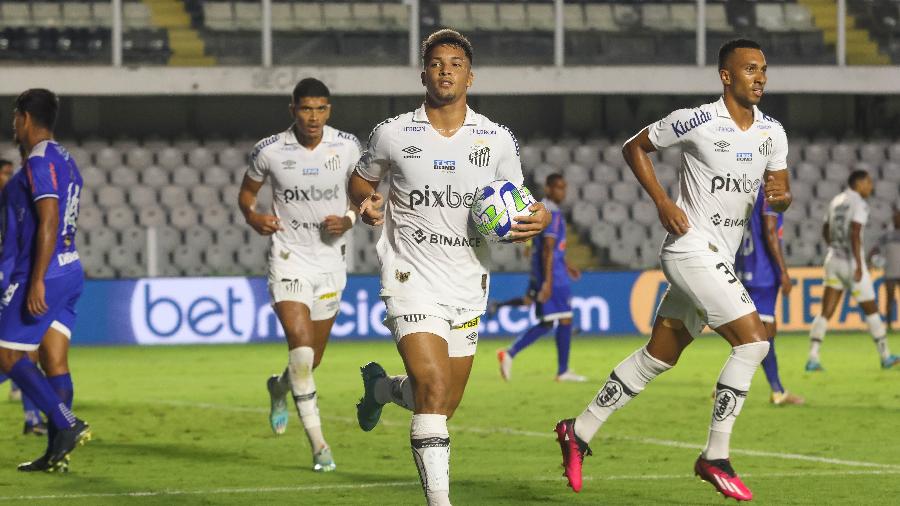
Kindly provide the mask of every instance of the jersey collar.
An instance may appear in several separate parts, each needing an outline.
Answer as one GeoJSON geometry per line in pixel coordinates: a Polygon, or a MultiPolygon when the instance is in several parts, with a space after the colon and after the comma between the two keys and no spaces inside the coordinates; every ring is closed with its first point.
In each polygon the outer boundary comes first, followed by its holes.
{"type": "MultiPolygon", "coordinates": [[[[285,145],[300,145],[295,133],[293,124],[285,131],[284,142],[285,145]]],[[[326,125],[323,128],[323,134],[322,139],[317,147],[325,143],[332,142],[335,140],[335,130],[326,125]]]]}
{"type": "Polygon", "coordinates": [[[50,146],[50,144],[55,143],[55,139],[48,139],[35,144],[27,157],[29,158],[33,156],[44,156],[46,152],[46,148],[50,146]]]}
{"type": "MultiPolygon", "coordinates": [[[[730,114],[724,101],[724,96],[721,96],[719,100],[715,104],[715,109],[718,117],[733,120],[730,114]]],[[[754,105],[753,108],[754,119],[754,123],[762,121],[762,114],[758,107],[754,105]]]]}
{"type": "MultiPolygon", "coordinates": [[[[477,126],[480,122],[480,116],[473,110],[470,107],[466,106],[466,115],[462,126],[477,126]]],[[[414,111],[412,121],[416,123],[430,123],[424,108],[424,104],[423,104],[414,111]]]]}

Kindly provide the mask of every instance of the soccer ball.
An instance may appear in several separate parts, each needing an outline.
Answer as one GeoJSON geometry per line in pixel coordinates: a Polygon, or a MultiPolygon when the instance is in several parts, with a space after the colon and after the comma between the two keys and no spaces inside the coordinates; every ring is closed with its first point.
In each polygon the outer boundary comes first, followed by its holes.
{"type": "Polygon", "coordinates": [[[530,191],[524,185],[519,187],[507,180],[497,180],[477,190],[471,210],[471,215],[477,230],[485,237],[496,242],[508,242],[514,221],[513,217],[530,213],[527,208],[536,202],[530,191]]]}

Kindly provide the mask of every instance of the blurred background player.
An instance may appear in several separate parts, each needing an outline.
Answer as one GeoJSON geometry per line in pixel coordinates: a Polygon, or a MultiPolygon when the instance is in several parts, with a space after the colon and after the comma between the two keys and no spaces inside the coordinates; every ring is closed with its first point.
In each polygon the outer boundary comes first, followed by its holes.
{"type": "Polygon", "coordinates": [[[823,370],[820,360],[820,351],[827,329],[827,323],[842,299],[844,289],[848,290],[865,314],[865,321],[876,346],[882,368],[890,368],[900,363],[900,357],[891,353],[888,346],[886,326],[877,310],[874,287],[864,257],[863,230],[868,220],[868,205],[865,201],[873,192],[873,180],[865,170],[854,170],[849,176],[847,189],[833,198],[829,204],[822,233],[828,248],[824,261],[824,290],[821,313],[813,320],[810,332],[810,348],[805,370],[811,372],[823,370]]]}
{"type": "Polygon", "coordinates": [[[773,211],[760,191],[745,231],[741,247],[735,259],[735,270],[753,301],[765,328],[770,346],[767,354],[761,363],[772,392],[769,400],[776,405],[804,404],[803,398],[785,390],[780,380],[774,342],[777,329],[775,317],[776,301],[780,290],[783,297],[788,297],[792,287],[792,282],[787,269],[782,250],[783,230],[783,214],[773,211]]]}
{"type": "MultiPolygon", "coordinates": [[[[387,377],[383,368],[373,361],[361,368],[365,392],[356,409],[360,428],[369,432],[377,425],[384,404],[394,402],[413,411],[409,441],[428,505],[450,505],[450,438],[447,422],[462,400],[477,348],[479,319],[485,310],[489,285],[489,247],[473,225],[470,210],[476,189],[501,178],[519,186],[524,182],[517,142],[509,130],[468,108],[467,91],[473,81],[471,43],[456,31],[444,29],[431,34],[422,44],[423,68],[420,79],[426,90],[423,106],[378,124],[371,134],[365,155],[350,180],[350,196],[368,225],[384,224],[377,247],[381,268],[381,294],[386,306],[385,325],[391,330],[408,376],[387,377]],[[383,212],[384,197],[375,190],[383,178],[389,178],[390,197],[383,212]],[[416,146],[421,154],[411,158],[397,154],[397,146],[416,146]],[[447,188],[447,198],[441,198],[439,189],[447,188]],[[437,162],[456,161],[451,165],[437,162]]],[[[551,217],[541,203],[529,206],[533,214],[516,217],[511,240],[526,241],[548,226],[551,217]]]]}
{"type": "Polygon", "coordinates": [[[41,457],[18,466],[20,471],[40,471],[64,469],[71,451],[91,437],[89,426],[71,412],[74,389],[68,366],[69,340],[76,316],[75,305],[81,295],[84,275],[75,243],[82,179],[74,159],[52,137],[60,104],[55,94],[46,89],[30,89],[18,96],[15,102],[14,121],[15,142],[29,154],[24,169],[15,175],[7,185],[5,210],[8,229],[15,228],[15,233],[4,236],[4,255],[13,244],[15,255],[7,288],[0,303],[0,366],[38,406],[48,419],[48,449],[41,457]],[[25,354],[38,349],[43,373],[25,354]]]}
{"type": "MultiPolygon", "coordinates": [[[[24,417],[23,434],[47,435],[47,427],[41,416],[40,411],[37,406],[27,395],[23,395],[15,382],[10,381],[9,399],[13,401],[22,403],[24,417]]],[[[14,172],[13,162],[6,160],[0,160],[0,209],[4,208],[7,199],[5,189],[14,172]]],[[[13,263],[15,241],[12,241],[9,253],[3,256],[3,265],[0,271],[0,293],[5,292],[13,263]]],[[[0,213],[0,221],[2,225],[0,229],[0,246],[8,231],[15,232],[15,228],[7,228],[6,215],[0,213]]],[[[38,362],[38,351],[30,351],[27,356],[34,362],[38,362]]],[[[24,149],[20,145],[21,163],[23,167],[27,159],[27,153],[24,153],[24,149]]],[[[0,384],[8,378],[0,372],[0,384]]]]}
{"type": "Polygon", "coordinates": [[[893,210],[893,229],[883,234],[876,246],[870,253],[870,259],[876,255],[881,257],[884,269],[883,281],[885,288],[885,316],[888,332],[892,331],[892,323],[897,317],[897,307],[895,303],[895,292],[900,290],[900,204],[895,204],[893,210]]]}
{"type": "Polygon", "coordinates": [[[623,153],[625,160],[658,209],[660,222],[669,231],[659,256],[669,286],[658,307],[649,342],[614,368],[606,383],[578,418],[561,420],[556,427],[568,483],[576,492],[581,489],[583,457],[590,454],[589,442],[604,423],[615,412],[640,393],[656,377],[674,366],[685,349],[708,324],[732,346],[731,353],[720,372],[706,445],[694,465],[694,472],[724,496],[742,500],[752,500],[752,493],[735,473],[729,458],[731,432],[747,396],[753,375],[770,348],[765,330],[752,301],[733,271],[733,262],[741,243],[747,212],[751,208],[761,186],[772,209],[783,213],[791,203],[786,157],[788,152],[787,137],[781,124],[757,109],[767,81],[767,61],[758,43],[743,38],[726,42],[719,50],[718,67],[724,95],[718,101],[690,109],[681,109],[644,129],[624,144],[623,153]],[[672,201],[657,179],[649,153],[671,146],[682,147],[679,197],[672,201]]]}
{"type": "Polygon", "coordinates": [[[566,262],[566,224],[560,205],[566,198],[567,184],[561,174],[553,173],[546,177],[544,205],[551,213],[551,225],[532,240],[531,250],[532,258],[531,266],[532,270],[528,298],[535,302],[535,313],[539,322],[515,340],[509,348],[498,350],[497,355],[500,366],[500,373],[505,381],[511,380],[512,364],[515,356],[553,328],[556,322],[555,335],[558,365],[556,381],[579,382],[587,381],[586,377],[577,374],[569,369],[569,360],[572,332],[571,281],[580,279],[580,272],[566,262]]]}
{"type": "Polygon", "coordinates": [[[308,78],[300,81],[294,88],[289,109],[294,121],[288,130],[257,142],[251,154],[251,163],[243,180],[239,196],[239,206],[248,224],[259,234],[272,236],[269,254],[268,286],[274,310],[285,332],[289,349],[287,368],[279,375],[272,375],[267,382],[270,399],[270,426],[276,434],[284,433],[288,420],[286,393],[292,392],[297,411],[308,437],[313,457],[313,471],[327,472],[336,469],[332,453],[322,433],[313,371],[321,362],[346,282],[346,245],[343,235],[355,223],[356,213],[347,206],[347,179],[360,157],[360,145],[354,135],[332,128],[326,124],[331,114],[330,90],[318,79],[308,78]],[[274,214],[255,208],[258,193],[267,178],[272,186],[274,214]]]}

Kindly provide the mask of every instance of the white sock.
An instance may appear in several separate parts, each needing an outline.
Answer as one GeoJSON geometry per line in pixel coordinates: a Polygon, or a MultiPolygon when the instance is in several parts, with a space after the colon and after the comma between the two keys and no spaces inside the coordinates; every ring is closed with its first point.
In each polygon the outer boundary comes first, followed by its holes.
{"type": "Polygon", "coordinates": [[[314,359],[314,350],[310,347],[302,346],[289,351],[289,360],[288,371],[293,395],[296,407],[310,443],[313,453],[317,452],[327,445],[321,430],[321,422],[317,405],[316,389],[312,370],[314,359]]]}
{"type": "Polygon", "coordinates": [[[428,506],[449,506],[450,474],[450,441],[446,416],[437,414],[413,414],[412,419],[410,433],[412,452],[426,497],[428,506]]]}
{"type": "Polygon", "coordinates": [[[380,378],[376,382],[374,391],[376,401],[382,404],[386,404],[392,402],[412,412],[415,408],[415,400],[411,382],[407,375],[398,375],[380,378]]]}
{"type": "Polygon", "coordinates": [[[810,334],[810,345],[809,358],[810,360],[819,361],[819,351],[827,330],[827,320],[822,315],[818,315],[814,319],[811,326],[810,334]]]}
{"type": "Polygon", "coordinates": [[[880,314],[876,312],[866,316],[865,319],[876,346],[879,354],[882,360],[887,359],[890,355],[890,351],[888,346],[886,334],[887,330],[880,314]]]}
{"type": "Polygon", "coordinates": [[[727,459],[729,455],[729,449],[730,437],[736,418],[740,413],[750,387],[753,376],[759,365],[768,352],[770,345],[768,341],[761,341],[734,347],[720,374],[716,387],[716,393],[709,433],[707,444],[701,456],[708,460],[727,459]]]}
{"type": "Polygon", "coordinates": [[[612,413],[623,406],[643,390],[647,384],[657,376],[671,368],[672,366],[651,356],[644,346],[633,353],[614,368],[603,388],[601,388],[595,398],[575,420],[574,429],[578,438],[585,442],[589,442],[612,413]]]}

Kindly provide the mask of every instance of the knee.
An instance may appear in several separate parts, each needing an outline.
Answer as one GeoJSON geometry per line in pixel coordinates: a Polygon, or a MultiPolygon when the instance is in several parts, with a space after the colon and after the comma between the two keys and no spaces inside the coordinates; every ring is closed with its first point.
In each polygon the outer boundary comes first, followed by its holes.
{"type": "Polygon", "coordinates": [[[4,373],[8,373],[12,368],[24,355],[21,351],[4,348],[0,348],[0,366],[4,373]]]}
{"type": "Polygon", "coordinates": [[[427,380],[414,382],[417,411],[445,414],[443,412],[455,410],[455,406],[448,406],[449,394],[449,390],[444,382],[433,380],[427,380]]]}

